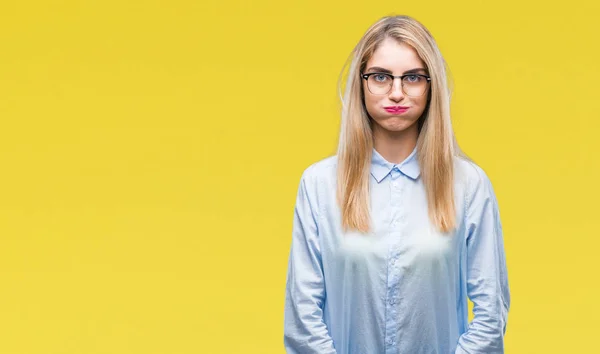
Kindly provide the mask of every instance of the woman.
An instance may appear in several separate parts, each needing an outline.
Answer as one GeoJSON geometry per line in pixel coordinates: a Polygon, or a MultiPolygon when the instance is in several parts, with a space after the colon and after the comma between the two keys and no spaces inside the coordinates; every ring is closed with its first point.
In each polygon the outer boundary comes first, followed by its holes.
{"type": "Polygon", "coordinates": [[[484,171],[460,152],[451,126],[449,98],[444,61],[432,36],[422,24],[407,16],[384,17],[371,26],[354,49],[343,100],[341,130],[337,155],[312,164],[303,172],[297,197],[286,287],[284,341],[287,353],[350,354],[400,353],[405,354],[502,353],[510,300],[502,232],[497,202],[491,183],[484,171]],[[474,320],[469,324],[467,296],[474,303],[474,320]]]}

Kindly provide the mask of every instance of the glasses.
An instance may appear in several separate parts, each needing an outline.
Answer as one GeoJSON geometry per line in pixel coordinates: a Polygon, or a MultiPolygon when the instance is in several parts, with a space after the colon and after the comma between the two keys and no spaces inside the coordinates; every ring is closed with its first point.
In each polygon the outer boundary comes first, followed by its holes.
{"type": "Polygon", "coordinates": [[[407,74],[399,76],[394,76],[387,73],[369,73],[365,74],[361,74],[361,77],[366,80],[368,89],[372,94],[379,95],[384,95],[390,92],[395,78],[399,78],[401,82],[402,91],[408,96],[416,97],[421,96],[425,93],[431,80],[429,76],[421,74],[407,74]]]}

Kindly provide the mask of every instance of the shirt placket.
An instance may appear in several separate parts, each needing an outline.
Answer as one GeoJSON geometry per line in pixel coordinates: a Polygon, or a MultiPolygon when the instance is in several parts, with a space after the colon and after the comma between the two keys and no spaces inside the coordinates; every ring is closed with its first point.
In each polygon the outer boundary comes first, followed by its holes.
{"type": "Polygon", "coordinates": [[[405,220],[404,181],[398,168],[394,167],[390,174],[391,179],[390,186],[390,207],[391,211],[390,218],[391,241],[388,254],[388,265],[386,315],[386,335],[385,342],[386,354],[396,354],[398,350],[397,335],[399,322],[398,312],[400,297],[400,270],[398,269],[399,249],[399,243],[402,235],[405,229],[405,220]]]}

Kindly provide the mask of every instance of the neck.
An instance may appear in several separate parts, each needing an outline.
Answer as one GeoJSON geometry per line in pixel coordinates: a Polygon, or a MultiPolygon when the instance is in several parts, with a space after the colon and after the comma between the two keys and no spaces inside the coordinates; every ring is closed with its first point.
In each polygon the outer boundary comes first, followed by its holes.
{"type": "Polygon", "coordinates": [[[416,123],[407,129],[399,132],[391,132],[381,128],[378,124],[374,124],[373,128],[374,147],[379,154],[385,159],[390,162],[396,164],[400,163],[406,159],[412,152],[417,144],[418,132],[418,127],[416,123]]]}

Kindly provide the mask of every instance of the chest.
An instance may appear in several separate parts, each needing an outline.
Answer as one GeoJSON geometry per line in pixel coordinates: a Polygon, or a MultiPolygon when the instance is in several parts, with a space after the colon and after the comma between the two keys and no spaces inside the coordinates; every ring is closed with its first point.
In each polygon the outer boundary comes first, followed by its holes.
{"type": "Polygon", "coordinates": [[[325,233],[322,241],[330,259],[338,263],[359,267],[379,267],[394,262],[399,262],[408,268],[426,265],[458,262],[462,249],[463,216],[461,191],[455,191],[456,218],[458,227],[451,233],[442,233],[431,222],[428,211],[427,195],[422,184],[409,180],[391,180],[372,184],[370,191],[370,209],[371,231],[365,234],[354,231],[342,231],[340,213],[333,205],[327,212],[329,219],[324,227],[325,233]]]}

